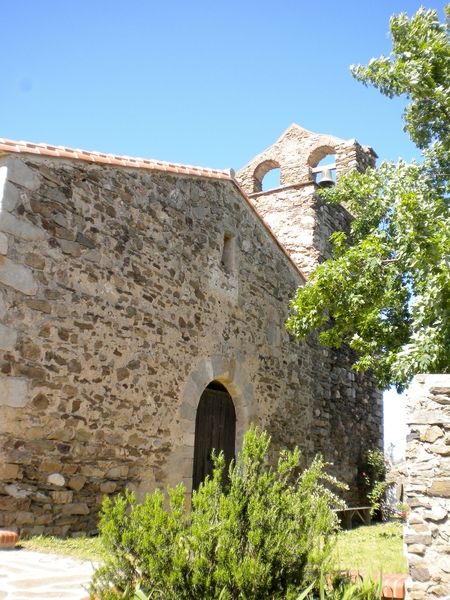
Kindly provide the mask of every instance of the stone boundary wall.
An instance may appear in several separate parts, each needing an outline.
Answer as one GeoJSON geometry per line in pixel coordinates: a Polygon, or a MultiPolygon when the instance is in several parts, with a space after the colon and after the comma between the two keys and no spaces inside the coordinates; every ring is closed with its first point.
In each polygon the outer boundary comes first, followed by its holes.
{"type": "Polygon", "coordinates": [[[410,576],[408,581],[406,598],[410,600],[420,600],[439,598],[450,598],[450,407],[450,375],[416,375],[408,391],[407,413],[409,431],[406,454],[407,463],[406,500],[411,509],[405,531],[404,537],[410,576]]]}

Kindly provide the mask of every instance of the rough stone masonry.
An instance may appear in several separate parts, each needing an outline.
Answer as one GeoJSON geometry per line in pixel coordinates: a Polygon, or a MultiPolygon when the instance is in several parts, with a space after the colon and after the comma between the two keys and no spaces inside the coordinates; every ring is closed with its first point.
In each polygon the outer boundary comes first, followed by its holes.
{"type": "Polygon", "coordinates": [[[328,233],[350,219],[344,208],[324,206],[316,196],[312,170],[325,154],[336,153],[337,174],[374,163],[374,152],[354,142],[313,134],[293,124],[276,143],[234,178],[230,173],[33,144],[0,140],[0,526],[15,525],[27,533],[69,534],[94,531],[101,498],[129,486],[139,494],[184,480],[188,494],[191,490],[197,407],[202,393],[211,382],[220,382],[231,396],[236,412],[236,450],[250,421],[258,424],[272,435],[275,448],[300,446],[306,463],[319,451],[333,464],[333,473],[350,485],[349,501],[358,502],[356,479],[359,459],[367,448],[380,446],[382,434],[381,398],[371,378],[351,372],[348,352],[323,349],[313,335],[300,345],[291,339],[284,327],[292,294],[305,281],[299,267],[307,271],[326,256],[328,233]],[[282,167],[281,186],[269,193],[256,190],[269,164],[282,167]]]}
{"type": "Polygon", "coordinates": [[[407,584],[407,599],[412,600],[425,600],[437,598],[450,598],[450,375],[416,375],[408,391],[407,403],[409,435],[407,440],[406,459],[407,479],[405,487],[406,500],[411,509],[404,535],[410,578],[407,584]]]}

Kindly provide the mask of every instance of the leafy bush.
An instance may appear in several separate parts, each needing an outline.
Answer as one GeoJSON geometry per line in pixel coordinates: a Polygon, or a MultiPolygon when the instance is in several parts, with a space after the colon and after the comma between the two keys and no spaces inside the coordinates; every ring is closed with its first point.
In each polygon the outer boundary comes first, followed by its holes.
{"type": "Polygon", "coordinates": [[[359,476],[362,489],[367,501],[371,506],[371,510],[372,514],[376,513],[382,507],[385,493],[388,485],[386,481],[386,464],[384,454],[380,449],[370,449],[366,451],[364,458],[364,463],[359,472],[359,476]]]}
{"type": "MultiPolygon", "coordinates": [[[[352,581],[350,577],[340,575],[331,582],[327,584],[323,578],[320,582],[318,592],[313,592],[314,584],[310,584],[302,593],[296,597],[296,600],[379,600],[381,596],[382,585],[381,580],[377,582],[370,579],[352,581]]],[[[151,600],[151,597],[143,592],[139,585],[134,594],[133,600],[151,600]]]]}
{"type": "Polygon", "coordinates": [[[215,456],[215,470],[192,496],[191,511],[186,505],[186,491],[183,484],[168,490],[168,502],[159,490],[147,496],[143,504],[138,504],[131,492],[104,501],[100,521],[100,530],[111,556],[95,574],[90,593],[103,600],[132,599],[184,600],[287,599],[312,598],[331,571],[331,556],[338,524],[333,508],[344,505],[329,486],[344,487],[325,472],[325,464],[321,458],[316,458],[308,469],[299,472],[300,455],[299,450],[281,452],[276,467],[268,467],[267,460],[270,439],[268,435],[252,427],[246,434],[241,452],[224,477],[224,456],[215,456]]]}

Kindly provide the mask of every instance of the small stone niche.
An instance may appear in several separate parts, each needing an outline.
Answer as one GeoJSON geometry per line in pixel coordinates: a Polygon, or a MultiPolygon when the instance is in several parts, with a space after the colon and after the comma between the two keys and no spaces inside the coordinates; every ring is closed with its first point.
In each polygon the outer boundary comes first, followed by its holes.
{"type": "Polygon", "coordinates": [[[223,243],[221,263],[226,272],[230,274],[234,274],[236,267],[236,239],[235,235],[228,232],[224,233],[223,243]]]}

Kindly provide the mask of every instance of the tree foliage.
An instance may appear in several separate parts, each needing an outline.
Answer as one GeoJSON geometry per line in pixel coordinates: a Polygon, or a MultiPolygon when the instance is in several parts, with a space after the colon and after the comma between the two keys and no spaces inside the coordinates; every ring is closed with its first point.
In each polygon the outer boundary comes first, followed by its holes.
{"type": "Polygon", "coordinates": [[[354,216],[349,233],[337,232],[332,237],[333,255],[316,269],[305,286],[299,289],[292,303],[292,313],[287,326],[299,339],[318,329],[321,343],[336,347],[347,344],[359,355],[354,365],[357,370],[373,370],[382,388],[394,383],[400,389],[418,372],[448,372],[450,368],[450,221],[448,207],[450,188],[450,5],[447,5],[445,23],[440,22],[436,11],[420,9],[410,20],[404,13],[391,18],[392,53],[370,61],[369,65],[352,67],[353,75],[366,85],[373,85],[389,97],[404,95],[409,101],[404,113],[405,129],[422,152],[423,160],[420,164],[383,162],[379,168],[342,176],[335,187],[322,193],[326,201],[344,204],[354,216]]]}

